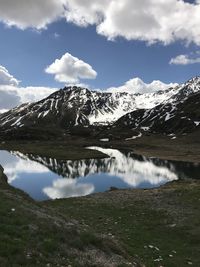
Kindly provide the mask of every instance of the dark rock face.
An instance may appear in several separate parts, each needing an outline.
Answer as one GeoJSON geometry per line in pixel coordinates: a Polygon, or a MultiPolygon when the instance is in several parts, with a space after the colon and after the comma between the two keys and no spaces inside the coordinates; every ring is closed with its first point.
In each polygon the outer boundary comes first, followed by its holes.
{"type": "MultiPolygon", "coordinates": [[[[13,129],[45,127],[52,127],[66,129],[76,126],[88,126],[90,123],[89,119],[95,120],[95,118],[108,114],[113,115],[115,110],[119,105],[119,100],[127,93],[118,93],[113,97],[113,93],[106,93],[88,90],[88,89],[77,87],[67,87],[56,92],[44,99],[35,103],[29,104],[24,104],[11,110],[4,114],[0,115],[0,126],[3,131],[13,129]]],[[[134,96],[130,95],[129,99],[128,99],[124,108],[125,109],[125,113],[134,108],[129,105],[133,102],[134,96]]]]}
{"type": "Polygon", "coordinates": [[[156,106],[155,108],[147,110],[138,110],[130,113],[124,116],[118,120],[115,124],[116,126],[123,127],[139,129],[145,131],[159,133],[167,134],[180,133],[189,133],[199,128],[200,126],[200,91],[191,95],[180,102],[178,101],[172,101],[174,102],[156,106]]]}
{"type": "Polygon", "coordinates": [[[42,100],[35,103],[28,104],[24,104],[0,115],[0,138],[15,139],[45,139],[61,137],[70,134],[88,135],[88,131],[93,132],[101,129],[100,125],[111,125],[115,122],[114,127],[122,127],[128,129],[137,129],[148,132],[157,132],[166,134],[177,132],[189,132],[195,130],[199,125],[199,109],[200,77],[195,77],[184,84],[176,87],[154,93],[141,95],[139,94],[115,93],[92,91],[85,88],[77,87],[71,87],[65,88],[54,93],[42,100]],[[145,109],[149,106],[154,107],[150,109],[145,109]]]}
{"type": "Polygon", "coordinates": [[[0,185],[2,183],[6,184],[5,183],[7,184],[7,178],[5,174],[4,175],[4,170],[2,166],[0,164],[0,185]]]}
{"type": "MultiPolygon", "coordinates": [[[[84,113],[84,107],[80,111],[81,104],[75,96],[73,99],[73,106],[69,98],[72,97],[72,90],[60,90],[45,99],[33,104],[24,104],[18,107],[13,109],[6,113],[0,116],[0,123],[3,128],[18,128],[38,126],[47,126],[45,125],[58,126],[63,128],[67,128],[77,124],[84,125],[88,125],[89,122],[84,113]]],[[[78,89],[74,89],[74,94],[78,95],[78,89]]]]}

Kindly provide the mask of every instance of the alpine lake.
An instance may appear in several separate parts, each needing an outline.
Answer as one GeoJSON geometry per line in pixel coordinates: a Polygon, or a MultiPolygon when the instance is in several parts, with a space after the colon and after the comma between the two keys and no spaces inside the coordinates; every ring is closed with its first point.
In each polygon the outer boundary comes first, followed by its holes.
{"type": "Polygon", "coordinates": [[[36,154],[26,153],[26,154],[16,151],[12,151],[0,150],[0,162],[8,179],[8,184],[25,192],[32,198],[37,201],[41,201],[53,199],[59,199],[84,196],[100,192],[104,192],[110,190],[138,188],[143,189],[156,188],[167,183],[178,180],[193,179],[198,179],[200,171],[200,164],[196,163],[164,160],[157,158],[138,155],[131,151],[122,151],[115,149],[92,146],[84,149],[98,151],[103,153],[108,157],[102,158],[91,158],[79,160],[62,160],[58,158],[46,157],[42,157],[36,154]]]}

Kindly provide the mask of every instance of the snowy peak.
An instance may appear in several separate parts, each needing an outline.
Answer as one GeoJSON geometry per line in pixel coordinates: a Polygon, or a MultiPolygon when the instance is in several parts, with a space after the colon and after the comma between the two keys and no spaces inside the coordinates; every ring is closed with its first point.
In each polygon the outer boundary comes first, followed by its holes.
{"type": "Polygon", "coordinates": [[[153,133],[172,134],[179,133],[184,134],[189,133],[198,129],[200,125],[200,112],[199,108],[200,98],[200,91],[190,94],[187,98],[183,92],[183,88],[185,91],[185,85],[175,97],[173,97],[173,101],[159,105],[151,109],[140,109],[127,114],[119,119],[115,124],[115,126],[138,130],[141,132],[145,132],[147,131],[153,133]],[[177,100],[181,98],[181,101],[177,100]]]}
{"type": "MultiPolygon", "coordinates": [[[[122,117],[126,119],[126,123],[129,124],[128,120],[125,115],[127,114],[132,117],[131,113],[132,111],[135,117],[137,113],[141,114],[141,108],[147,115],[150,109],[152,114],[158,118],[164,112],[168,112],[169,105],[171,106],[171,110],[180,103],[184,102],[188,98],[196,93],[200,92],[200,77],[195,77],[184,84],[163,90],[158,90],[152,93],[134,94],[123,92],[92,91],[86,88],[78,87],[74,86],[65,88],[55,92],[48,97],[35,103],[28,104],[24,104],[11,110],[8,112],[0,115],[0,126],[2,131],[9,131],[13,129],[31,129],[35,127],[39,129],[47,127],[57,129],[68,129],[76,126],[87,127],[90,125],[105,125],[112,124],[122,117]],[[162,112],[158,110],[163,108],[162,112]]],[[[143,83],[140,79],[136,79],[134,82],[140,87],[143,83]]],[[[159,85],[159,81],[155,81],[155,87],[159,85]]]]}
{"type": "Polygon", "coordinates": [[[174,103],[183,101],[187,99],[190,95],[200,92],[200,77],[195,77],[189,80],[185,83],[181,85],[174,88],[175,92],[175,94],[170,97],[169,101],[167,100],[166,99],[164,103],[174,103]]]}
{"type": "Polygon", "coordinates": [[[181,90],[183,90],[185,92],[186,96],[187,96],[192,93],[195,93],[200,91],[200,77],[197,76],[193,78],[188,81],[182,86],[181,90]]]}
{"type": "Polygon", "coordinates": [[[185,85],[189,85],[200,86],[200,76],[196,76],[188,80],[185,84],[185,85]]]}

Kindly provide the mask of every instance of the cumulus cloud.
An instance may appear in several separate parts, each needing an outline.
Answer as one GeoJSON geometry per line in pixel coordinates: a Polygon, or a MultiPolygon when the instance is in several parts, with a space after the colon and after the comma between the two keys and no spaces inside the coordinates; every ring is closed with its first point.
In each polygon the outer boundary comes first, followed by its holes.
{"type": "Polygon", "coordinates": [[[199,45],[200,43],[200,30],[199,26],[200,22],[200,2],[198,1],[192,4],[191,3],[187,3],[181,0],[170,0],[166,1],[160,0],[112,0],[114,1],[106,0],[101,1],[87,0],[72,0],[68,2],[68,10],[66,13],[67,21],[70,21],[80,26],[86,26],[89,24],[96,24],[98,33],[105,36],[109,39],[114,39],[120,36],[125,38],[128,40],[141,40],[150,43],[161,42],[165,44],[171,43],[177,40],[184,40],[188,42],[194,42],[199,45]],[[193,18],[189,20],[188,18],[193,18]]]}
{"type": "MultiPolygon", "coordinates": [[[[26,87],[20,87],[19,82],[16,78],[11,75],[5,67],[1,66],[0,70],[2,70],[0,77],[0,113],[6,112],[8,110],[14,107],[23,103],[34,102],[38,101],[48,96],[54,92],[58,90],[58,88],[42,87],[34,87],[30,86],[26,87]]],[[[96,73],[91,66],[78,59],[74,57],[69,54],[65,54],[61,59],[57,59],[49,68],[53,71],[57,80],[65,82],[75,82],[82,78],[96,78],[96,73]]],[[[117,87],[112,87],[106,90],[109,92],[117,92],[140,93],[147,93],[154,92],[158,90],[161,90],[178,85],[174,83],[166,84],[160,81],[154,81],[148,84],[144,82],[139,78],[133,78],[125,83],[124,85],[117,87]]],[[[78,84],[84,87],[89,87],[86,85],[78,84]]]]}
{"type": "Polygon", "coordinates": [[[30,27],[38,29],[45,28],[48,24],[61,18],[65,17],[67,22],[70,22],[82,27],[90,25],[96,25],[98,33],[105,36],[109,39],[114,39],[118,37],[123,37],[129,40],[140,40],[145,41],[151,44],[157,42],[161,42],[165,44],[171,43],[177,40],[182,40],[189,43],[193,42],[200,46],[200,1],[197,0],[191,3],[181,0],[128,0],[65,0],[45,0],[41,1],[37,0],[14,0],[1,0],[0,5],[0,20],[11,27],[13,25],[23,29],[30,27]]]}
{"type": "Polygon", "coordinates": [[[65,53],[60,59],[56,59],[51,65],[46,68],[46,73],[53,74],[55,75],[55,80],[61,82],[69,84],[72,83],[79,83],[80,79],[95,79],[97,75],[96,71],[88,64],[81,60],[75,57],[68,53],[65,53]]]}
{"type": "Polygon", "coordinates": [[[5,67],[0,65],[0,85],[8,85],[17,86],[19,83],[19,81],[11,75],[5,67]]]}
{"type": "Polygon", "coordinates": [[[190,57],[189,55],[178,55],[177,57],[173,58],[170,60],[170,64],[179,65],[187,65],[191,64],[200,63],[200,56],[196,57],[192,57],[194,56],[190,57]]]}
{"type": "MultiPolygon", "coordinates": [[[[59,88],[41,87],[32,87],[34,86],[20,87],[19,82],[14,76],[13,77],[5,67],[0,66],[0,113],[6,112],[8,110],[14,107],[23,103],[34,102],[38,101],[48,96],[57,90],[59,88]]],[[[67,83],[67,81],[75,83],[79,81],[79,79],[84,78],[95,78],[97,74],[90,65],[76,58],[71,56],[70,54],[65,54],[60,60],[56,60],[51,66],[49,66],[47,71],[54,73],[58,81],[62,81],[67,83]]]]}
{"type": "Polygon", "coordinates": [[[6,112],[8,110],[23,103],[33,102],[38,101],[48,96],[52,93],[59,89],[55,88],[43,87],[30,87],[32,86],[26,87],[6,86],[0,85],[0,113],[6,112]]]}
{"type": "Polygon", "coordinates": [[[11,91],[7,91],[1,90],[1,87],[0,90],[0,112],[6,111],[7,110],[20,104],[20,99],[19,95],[18,95],[16,90],[11,91]]]}
{"type": "Polygon", "coordinates": [[[149,83],[146,83],[139,78],[134,78],[127,81],[124,85],[117,87],[112,87],[107,89],[108,92],[120,92],[135,93],[133,94],[140,93],[149,93],[156,92],[156,91],[168,89],[168,88],[177,86],[177,83],[171,83],[167,84],[162,82],[158,80],[156,80],[148,84],[149,83]]]}
{"type": "Polygon", "coordinates": [[[17,92],[20,97],[20,101],[21,103],[32,102],[38,101],[48,96],[58,90],[58,88],[44,87],[38,87],[29,86],[25,87],[22,87],[18,88],[17,92]]]}
{"type": "Polygon", "coordinates": [[[23,87],[19,86],[19,80],[9,73],[9,72],[5,67],[0,65],[0,113],[6,112],[8,110],[14,107],[23,103],[32,102],[38,101],[48,96],[52,93],[59,89],[58,88],[42,87],[31,87],[33,86],[23,87]]]}
{"type": "Polygon", "coordinates": [[[71,1],[65,1],[67,2],[65,14],[66,20],[75,24],[82,27],[85,27],[89,25],[94,25],[94,24],[98,25],[102,22],[104,18],[105,6],[109,6],[111,1],[107,0],[100,0],[102,1],[94,0],[73,0],[71,1]]]}
{"type": "Polygon", "coordinates": [[[63,16],[64,12],[64,8],[63,7],[64,1],[60,0],[14,0],[16,1],[10,0],[0,0],[0,20],[9,26],[15,26],[21,29],[25,29],[29,27],[39,29],[45,28],[49,24],[63,16]]]}

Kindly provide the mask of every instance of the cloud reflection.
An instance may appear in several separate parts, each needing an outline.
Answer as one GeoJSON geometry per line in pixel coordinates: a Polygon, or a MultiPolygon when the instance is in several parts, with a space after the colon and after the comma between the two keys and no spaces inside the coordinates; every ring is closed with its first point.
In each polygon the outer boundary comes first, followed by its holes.
{"type": "Polygon", "coordinates": [[[97,150],[110,156],[107,158],[102,159],[70,160],[64,161],[31,154],[24,154],[15,151],[10,153],[5,151],[0,151],[0,164],[4,167],[9,183],[14,184],[14,180],[21,178],[21,183],[18,183],[18,186],[31,194],[36,195],[36,190],[52,199],[73,197],[84,196],[96,192],[108,190],[112,185],[121,188],[149,188],[156,187],[179,178],[179,173],[176,169],[175,164],[170,162],[157,159],[152,159],[141,156],[135,155],[131,152],[121,152],[115,149],[107,149],[99,147],[91,147],[87,149],[97,150]],[[37,173],[41,173],[43,180],[36,180],[34,177],[37,173]],[[32,185],[31,182],[27,183],[24,179],[28,179],[28,177],[32,177],[32,185]],[[26,188],[24,189],[23,184],[26,183],[26,188]],[[34,184],[34,190],[30,187],[34,184]]]}
{"type": "Polygon", "coordinates": [[[169,181],[177,180],[178,176],[172,171],[169,168],[155,165],[152,161],[148,161],[144,156],[142,161],[134,158],[129,155],[126,155],[115,149],[108,149],[97,147],[89,147],[89,149],[96,150],[101,152],[110,156],[110,157],[115,159],[109,167],[109,174],[114,175],[119,177],[126,183],[133,187],[137,187],[143,184],[148,184],[156,186],[169,181]]]}
{"type": "Polygon", "coordinates": [[[77,178],[76,180],[72,179],[59,179],[53,182],[53,186],[51,187],[44,188],[43,191],[46,195],[52,199],[56,199],[73,197],[84,196],[88,195],[94,192],[95,188],[93,184],[79,184],[77,178]]]}
{"type": "MultiPolygon", "coordinates": [[[[137,188],[143,185],[150,187],[158,186],[167,182],[179,179],[177,175],[167,167],[159,166],[155,165],[152,161],[148,161],[143,158],[142,160],[136,159],[128,155],[122,153],[118,150],[112,149],[106,149],[98,147],[90,147],[89,149],[97,150],[110,156],[110,158],[73,161],[60,162],[50,159],[47,161],[46,165],[62,174],[66,178],[55,181],[51,187],[44,188],[43,192],[53,199],[57,198],[61,198],[83,196],[93,193],[95,190],[95,179],[92,180],[94,184],[85,184],[81,183],[81,177],[85,177],[84,181],[90,180],[91,175],[101,173],[105,173],[110,176],[114,176],[119,179],[119,178],[126,184],[131,187],[137,188]]],[[[107,181],[108,187],[109,185],[109,181],[107,181]]],[[[42,162],[44,163],[44,158],[42,162]]]]}
{"type": "Polygon", "coordinates": [[[11,183],[18,178],[19,178],[21,173],[26,173],[24,174],[33,173],[45,173],[49,172],[48,168],[36,162],[30,160],[22,154],[18,154],[20,153],[17,154],[22,156],[20,157],[16,157],[13,152],[13,154],[6,151],[1,151],[0,156],[0,163],[3,167],[4,168],[4,172],[8,178],[8,183],[11,183]]]}

